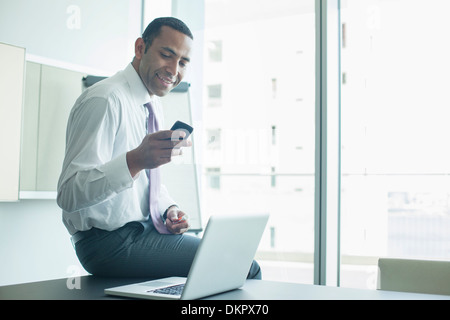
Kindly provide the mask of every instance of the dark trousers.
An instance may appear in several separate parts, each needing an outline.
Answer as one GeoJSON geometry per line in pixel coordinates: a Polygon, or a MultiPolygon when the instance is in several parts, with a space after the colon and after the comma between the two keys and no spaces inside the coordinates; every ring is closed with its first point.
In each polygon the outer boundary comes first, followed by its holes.
{"type": "MultiPolygon", "coordinates": [[[[158,233],[151,223],[132,222],[114,231],[106,231],[94,228],[84,232],[82,239],[75,244],[75,250],[80,262],[86,270],[93,275],[115,277],[139,277],[160,278],[174,276],[187,277],[193,260],[201,239],[191,235],[163,235],[158,233]]],[[[261,271],[257,261],[253,261],[247,279],[261,279],[261,271]]]]}

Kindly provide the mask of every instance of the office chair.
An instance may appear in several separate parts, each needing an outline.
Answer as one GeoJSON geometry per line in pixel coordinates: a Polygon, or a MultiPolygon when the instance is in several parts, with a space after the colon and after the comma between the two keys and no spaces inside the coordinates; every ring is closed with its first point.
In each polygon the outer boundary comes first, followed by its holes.
{"type": "Polygon", "coordinates": [[[391,291],[411,292],[435,294],[450,295],[450,261],[419,260],[380,258],[378,262],[378,282],[377,289],[391,291]]]}

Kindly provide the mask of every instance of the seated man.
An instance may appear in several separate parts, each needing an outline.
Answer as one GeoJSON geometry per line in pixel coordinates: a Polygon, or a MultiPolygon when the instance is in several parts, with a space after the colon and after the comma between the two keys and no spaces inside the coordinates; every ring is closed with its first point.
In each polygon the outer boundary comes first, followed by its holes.
{"type": "MultiPolygon", "coordinates": [[[[124,70],[84,91],[74,105],[69,118],[66,139],[66,152],[61,175],[58,184],[58,204],[63,210],[63,221],[72,237],[77,255],[84,268],[93,275],[131,277],[148,277],[187,276],[200,241],[197,237],[184,234],[189,229],[189,219],[171,198],[165,186],[160,183],[159,167],[171,161],[171,157],[181,155],[181,147],[189,147],[192,143],[187,139],[179,141],[186,134],[167,130],[159,130],[163,120],[159,97],[166,95],[182,81],[189,63],[193,38],[191,31],[182,21],[174,18],[158,18],[149,24],[142,36],[135,41],[135,56],[132,61],[124,70]]],[[[261,279],[261,273],[257,263],[253,262],[247,277],[261,279]]]]}

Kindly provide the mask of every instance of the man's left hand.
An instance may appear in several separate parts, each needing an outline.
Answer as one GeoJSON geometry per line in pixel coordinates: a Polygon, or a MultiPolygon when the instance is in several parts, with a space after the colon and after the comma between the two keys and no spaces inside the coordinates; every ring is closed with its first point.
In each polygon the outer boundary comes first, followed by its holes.
{"type": "Polygon", "coordinates": [[[188,230],[190,226],[189,223],[188,217],[184,212],[180,210],[176,207],[172,207],[168,209],[167,213],[166,226],[169,231],[173,234],[182,234],[188,230]]]}

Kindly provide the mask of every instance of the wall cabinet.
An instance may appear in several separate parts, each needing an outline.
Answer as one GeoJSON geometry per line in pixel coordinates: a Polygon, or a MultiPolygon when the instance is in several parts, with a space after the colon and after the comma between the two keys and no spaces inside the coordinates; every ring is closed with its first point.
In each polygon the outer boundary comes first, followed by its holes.
{"type": "Polygon", "coordinates": [[[64,157],[66,125],[72,106],[82,91],[82,79],[84,75],[81,73],[31,62],[26,63],[25,91],[20,170],[20,198],[37,198],[42,197],[42,192],[46,192],[44,197],[55,197],[57,184],[64,157]]]}
{"type": "Polygon", "coordinates": [[[25,57],[25,49],[0,43],[0,151],[0,201],[17,201],[19,192],[19,169],[20,147],[21,134],[20,133],[22,114],[24,77],[25,57]]]}

